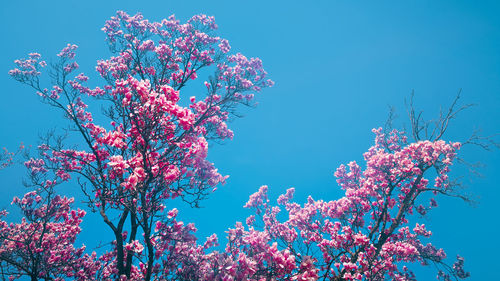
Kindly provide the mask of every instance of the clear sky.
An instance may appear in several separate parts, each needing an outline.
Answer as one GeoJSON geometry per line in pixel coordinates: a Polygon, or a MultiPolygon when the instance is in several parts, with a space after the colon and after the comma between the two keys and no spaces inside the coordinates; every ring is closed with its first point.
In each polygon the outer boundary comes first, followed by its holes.
{"type": "MultiPolygon", "coordinates": [[[[12,61],[34,51],[40,52],[45,58],[54,58],[56,53],[69,42],[79,45],[78,60],[82,71],[97,79],[94,69],[96,59],[106,58],[108,54],[101,28],[106,20],[120,9],[132,14],[140,11],[149,20],[160,20],[174,13],[182,21],[199,12],[215,16],[221,36],[228,39],[234,51],[261,58],[270,76],[276,83],[275,87],[263,91],[258,97],[259,106],[231,124],[235,134],[234,140],[211,148],[209,156],[223,174],[230,175],[229,182],[202,204],[204,209],[182,210],[181,217],[197,224],[201,239],[215,232],[224,237],[224,230],[245,218],[249,213],[242,208],[249,195],[266,183],[273,197],[295,186],[297,200],[302,203],[310,193],[314,198],[335,199],[342,195],[332,174],[340,164],[362,159],[362,155],[373,142],[372,128],[382,126],[388,113],[388,104],[396,107],[400,124],[407,121],[404,101],[414,89],[418,106],[429,119],[452,101],[458,90],[462,89],[464,102],[478,105],[459,116],[446,139],[457,141],[465,139],[474,128],[482,128],[485,134],[500,133],[500,6],[498,1],[316,1],[281,1],[263,0],[241,1],[169,1],[80,1],[64,0],[60,1],[3,1],[0,7],[0,30],[2,37],[0,64],[0,147],[14,148],[20,143],[36,145],[39,134],[64,124],[60,114],[40,103],[32,91],[6,75],[13,65],[12,61]]],[[[457,200],[441,199],[439,208],[434,210],[424,222],[434,233],[432,240],[436,245],[445,249],[451,259],[458,253],[466,258],[466,267],[472,274],[471,280],[496,280],[498,276],[498,255],[500,251],[499,184],[495,177],[500,173],[500,155],[499,150],[488,152],[466,147],[462,156],[472,162],[479,161],[486,165],[481,170],[483,177],[465,178],[469,193],[480,201],[475,207],[457,200]]],[[[21,183],[24,170],[20,165],[0,171],[0,207],[8,207],[12,196],[23,194],[25,190],[21,183]]],[[[105,226],[90,214],[80,241],[97,240],[104,236],[105,226]]],[[[434,270],[416,270],[422,280],[434,280],[434,270]]],[[[78,187],[67,186],[68,194],[77,193],[78,187]]],[[[466,169],[458,167],[456,175],[461,175],[466,169]]],[[[182,93],[186,98],[196,93],[182,93]]],[[[98,243],[89,242],[90,249],[98,243]]]]}

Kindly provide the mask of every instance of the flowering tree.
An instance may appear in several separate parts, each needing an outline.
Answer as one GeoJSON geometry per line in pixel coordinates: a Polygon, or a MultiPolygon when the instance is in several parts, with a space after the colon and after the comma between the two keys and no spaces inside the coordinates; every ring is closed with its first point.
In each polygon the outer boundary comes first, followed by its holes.
{"type": "Polygon", "coordinates": [[[464,271],[462,257],[451,268],[444,263],[445,251],[423,241],[432,234],[422,223],[410,224],[410,217],[416,213],[423,215],[431,208],[438,205],[433,197],[427,205],[418,204],[418,199],[424,194],[460,196],[453,192],[448,176],[450,166],[460,147],[460,143],[447,143],[442,140],[407,143],[406,137],[396,130],[387,135],[380,129],[373,131],[376,135],[375,144],[363,155],[367,166],[363,169],[355,162],[340,166],[335,173],[338,184],[346,191],[343,198],[327,202],[309,197],[306,204],[300,205],[291,201],[295,189],[290,189],[278,198],[278,204],[285,208],[287,220],[279,220],[281,209],[271,205],[267,196],[267,186],[261,187],[259,191],[251,196],[245,207],[254,209],[261,223],[261,228],[256,227],[256,218],[252,215],[247,221],[248,231],[240,223],[228,233],[230,242],[225,254],[231,257],[228,268],[236,267],[235,272],[257,279],[270,277],[274,280],[415,280],[415,277],[405,264],[416,262],[426,264],[433,263],[442,269],[438,274],[446,280],[465,278],[470,275],[464,271]],[[433,168],[436,175],[432,185],[429,178],[433,168]]]}
{"type": "Polygon", "coordinates": [[[51,65],[50,76],[53,84],[48,88],[42,87],[41,71],[47,64],[38,53],[31,53],[28,59],[14,61],[19,67],[9,72],[13,78],[36,89],[43,102],[62,111],[70,123],[70,129],[78,135],[85,146],[75,149],[66,147],[61,137],[49,135],[39,147],[39,157],[27,162],[33,184],[38,188],[49,189],[73,177],[77,177],[90,209],[99,213],[115,237],[112,250],[99,258],[103,265],[101,279],[120,279],[151,280],[169,261],[159,263],[158,258],[171,255],[176,251],[164,246],[169,240],[185,241],[188,237],[178,232],[185,227],[171,219],[173,211],[166,213],[167,201],[178,197],[195,206],[226,179],[206,158],[209,141],[220,141],[232,138],[233,134],[225,122],[237,113],[238,105],[252,106],[253,93],[271,85],[259,59],[249,59],[241,54],[229,55],[230,47],[228,41],[215,36],[216,25],[213,18],[202,15],[195,16],[183,25],[173,16],[159,22],[149,22],[140,15],[130,16],[120,11],[105,24],[104,29],[113,57],[107,60],[98,61],[96,69],[105,82],[104,86],[91,88],[84,85],[89,78],[83,74],[73,75],[78,66],[74,59],[77,46],[69,44],[58,54],[59,60],[51,65]],[[193,97],[181,101],[179,91],[185,87],[189,80],[196,80],[200,71],[214,71],[204,83],[206,94],[202,97],[193,97]],[[98,126],[84,99],[91,96],[109,107],[103,113],[108,122],[98,126]],[[173,229],[169,236],[164,232],[173,229]]]}
{"type": "MultiPolygon", "coordinates": [[[[366,168],[353,162],[339,168],[335,174],[346,195],[342,198],[327,202],[310,198],[303,206],[292,201],[294,190],[290,189],[277,200],[280,207],[270,204],[265,186],[251,196],[245,207],[255,210],[256,216],[248,217],[245,228],[241,222],[227,232],[228,241],[224,249],[217,250],[218,238],[214,235],[199,245],[195,236],[196,228],[177,219],[178,209],[167,208],[171,200],[178,198],[195,207],[226,179],[207,159],[208,143],[231,139],[233,134],[227,125],[228,119],[237,115],[239,106],[253,106],[253,93],[271,85],[259,59],[248,59],[240,54],[230,55],[229,42],[214,35],[216,27],[213,18],[199,14],[183,25],[172,16],[160,22],[150,22],[139,15],[131,16],[119,11],[104,27],[113,57],[98,62],[96,70],[104,80],[104,86],[91,88],[85,85],[89,78],[83,74],[74,75],[79,65],[74,61],[76,46],[70,44],[58,54],[59,60],[50,66],[51,87],[46,88],[40,73],[47,64],[37,52],[15,62],[19,66],[9,73],[15,79],[34,88],[44,103],[61,110],[69,122],[71,131],[80,138],[80,147],[67,145],[62,137],[50,134],[43,138],[37,156],[26,162],[33,191],[14,201],[26,218],[16,225],[0,220],[0,275],[12,279],[25,275],[34,280],[384,280],[416,280],[408,265],[412,263],[434,264],[440,268],[439,278],[446,280],[467,278],[461,256],[452,267],[444,262],[444,251],[425,241],[432,233],[416,219],[437,205],[434,196],[445,195],[467,199],[456,192],[448,174],[461,144],[441,140],[449,122],[459,110],[453,108],[436,123],[434,133],[422,136],[428,126],[422,126],[419,115],[411,112],[413,142],[409,142],[403,132],[375,130],[375,144],[364,155],[366,168]],[[99,214],[114,238],[102,255],[84,253],[85,248],[74,245],[85,211],[71,209],[72,199],[56,195],[57,185],[76,178],[89,209],[99,214]],[[205,95],[184,100],[180,93],[190,80],[197,80],[199,73],[213,71],[204,83],[205,95]],[[102,116],[93,115],[88,107],[98,102],[107,107],[102,116]],[[430,203],[421,203],[424,194],[429,194],[430,203]],[[83,101],[93,97],[93,104],[83,101]]],[[[481,143],[479,138],[471,138],[470,143],[481,143]]]]}
{"type": "Polygon", "coordinates": [[[449,196],[469,200],[457,191],[458,183],[450,179],[451,163],[456,162],[459,149],[464,145],[474,144],[486,149],[500,145],[492,139],[474,133],[464,143],[442,141],[450,121],[460,112],[471,105],[457,108],[458,95],[447,112],[442,113],[434,122],[425,122],[410,102],[409,113],[413,142],[409,141],[405,133],[392,129],[390,121],[385,129],[374,129],[376,143],[363,155],[366,163],[364,168],[355,162],[340,166],[335,173],[339,186],[346,191],[344,197],[331,201],[315,200],[309,196],[307,203],[301,205],[292,201],[294,192],[292,187],[276,201],[281,207],[272,205],[267,195],[268,187],[264,186],[250,197],[244,208],[254,209],[255,214],[246,219],[247,229],[240,223],[228,231],[228,242],[224,251],[210,260],[217,280],[417,280],[409,267],[411,263],[434,264],[438,269],[438,279],[446,281],[464,279],[471,275],[464,270],[464,259],[459,256],[453,265],[446,264],[446,253],[427,241],[432,233],[418,220],[437,205],[436,196],[449,196]]]}

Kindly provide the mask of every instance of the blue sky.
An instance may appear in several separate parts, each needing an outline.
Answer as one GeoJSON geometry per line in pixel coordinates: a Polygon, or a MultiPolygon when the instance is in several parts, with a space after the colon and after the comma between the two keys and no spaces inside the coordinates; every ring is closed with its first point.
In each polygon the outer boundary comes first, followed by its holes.
{"type": "MultiPolygon", "coordinates": [[[[249,56],[259,56],[276,85],[258,95],[259,106],[231,124],[235,134],[234,140],[223,145],[212,147],[209,156],[222,173],[230,175],[229,182],[204,202],[202,209],[183,210],[182,217],[198,226],[200,239],[214,233],[224,236],[223,231],[250,214],[241,208],[249,196],[264,184],[270,185],[270,193],[275,196],[292,186],[296,188],[296,199],[302,203],[310,193],[314,198],[335,199],[342,195],[332,174],[340,164],[362,159],[362,155],[373,142],[372,128],[384,125],[389,105],[396,106],[399,124],[407,122],[404,101],[414,89],[418,106],[428,118],[434,117],[440,107],[448,105],[461,88],[464,103],[478,104],[458,117],[447,139],[461,141],[475,128],[482,128],[485,135],[500,132],[500,8],[497,1],[179,1],[5,1],[0,9],[0,30],[3,38],[0,47],[0,82],[2,86],[0,109],[0,147],[15,148],[20,142],[36,145],[39,134],[64,124],[59,113],[40,103],[32,91],[14,81],[7,75],[13,60],[33,51],[40,52],[48,60],[69,42],[79,45],[78,60],[82,70],[97,79],[94,67],[97,59],[106,58],[108,54],[101,28],[106,20],[120,9],[133,14],[140,11],[149,20],[159,20],[174,13],[182,21],[199,12],[215,16],[221,36],[227,38],[234,50],[249,56]]],[[[487,152],[472,148],[464,148],[463,156],[471,162],[480,161],[486,166],[481,169],[483,177],[465,178],[469,193],[480,201],[474,207],[457,200],[439,200],[440,206],[424,221],[432,231],[435,244],[445,249],[450,257],[460,254],[466,258],[466,267],[472,274],[471,280],[495,280],[499,246],[495,239],[500,235],[498,201],[500,194],[498,181],[494,178],[500,170],[500,154],[498,150],[487,152]]],[[[1,171],[0,206],[8,208],[11,196],[22,194],[25,190],[20,182],[25,170],[18,166],[1,171]]],[[[104,231],[104,225],[90,215],[80,240],[95,240],[104,231]]],[[[433,280],[434,272],[426,269],[416,271],[422,280],[433,280]]],[[[68,194],[77,193],[77,187],[68,186],[68,194]]],[[[465,168],[457,168],[457,174],[463,174],[465,168]]],[[[189,92],[186,97],[197,93],[189,92]]]]}

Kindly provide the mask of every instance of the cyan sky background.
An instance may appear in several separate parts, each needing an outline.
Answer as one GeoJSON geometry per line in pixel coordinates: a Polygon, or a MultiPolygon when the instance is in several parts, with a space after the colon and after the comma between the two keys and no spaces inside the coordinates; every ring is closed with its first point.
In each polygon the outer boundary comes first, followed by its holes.
{"type": "MultiPolygon", "coordinates": [[[[68,43],[79,44],[78,59],[82,71],[97,79],[94,67],[97,59],[107,58],[108,54],[101,26],[120,9],[132,14],[140,11],[149,20],[160,20],[174,13],[183,22],[196,13],[203,13],[215,16],[221,36],[228,39],[234,51],[250,56],[260,57],[276,86],[257,95],[259,106],[231,124],[235,134],[234,140],[211,148],[209,156],[223,174],[230,175],[229,182],[202,204],[205,208],[183,210],[180,217],[197,224],[201,240],[215,232],[223,238],[225,229],[244,219],[250,213],[242,208],[249,195],[266,183],[274,199],[289,187],[296,187],[296,200],[303,203],[309,194],[318,199],[332,200],[343,196],[332,174],[340,164],[362,159],[362,155],[373,142],[372,128],[384,125],[389,105],[395,106],[399,117],[397,124],[407,123],[404,100],[415,89],[417,107],[423,110],[426,117],[433,118],[441,106],[448,106],[459,89],[463,90],[463,102],[479,104],[460,115],[450,130],[447,140],[461,141],[467,138],[474,128],[481,128],[486,135],[500,132],[500,7],[497,1],[254,1],[76,1],[59,1],[3,1],[0,7],[0,30],[2,37],[0,48],[0,97],[0,146],[14,149],[21,141],[28,145],[36,145],[39,134],[64,125],[61,114],[40,103],[32,91],[6,75],[13,65],[12,61],[34,51],[40,52],[46,60],[52,58],[68,43]]],[[[499,228],[499,186],[497,178],[500,168],[500,151],[485,152],[471,147],[464,149],[463,156],[471,162],[480,161],[486,165],[481,170],[484,177],[465,178],[469,193],[480,201],[474,208],[458,200],[439,199],[440,206],[424,221],[433,232],[432,242],[446,250],[451,261],[457,253],[464,256],[473,281],[498,279],[499,228]]],[[[22,185],[23,167],[15,166],[1,171],[0,206],[9,208],[12,196],[23,194],[26,190],[22,185]]],[[[107,230],[95,215],[89,214],[80,241],[86,243],[91,250],[100,238],[105,242],[107,230]]],[[[430,269],[417,269],[420,280],[434,280],[435,272],[430,269]]],[[[78,186],[67,185],[63,192],[78,194],[78,186]]],[[[180,94],[186,97],[197,94],[191,90],[180,94]]],[[[455,169],[461,175],[466,169],[455,169]]]]}

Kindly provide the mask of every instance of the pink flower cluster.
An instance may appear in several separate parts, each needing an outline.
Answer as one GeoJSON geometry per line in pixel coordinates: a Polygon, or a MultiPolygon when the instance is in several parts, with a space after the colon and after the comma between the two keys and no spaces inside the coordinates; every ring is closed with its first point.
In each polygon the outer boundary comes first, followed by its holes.
{"type": "Polygon", "coordinates": [[[27,82],[29,83],[33,83],[41,73],[41,69],[47,65],[45,61],[41,60],[40,62],[41,55],[37,53],[30,53],[29,58],[25,59],[15,60],[14,62],[18,68],[13,69],[9,71],[9,75],[10,75],[15,79],[23,83],[27,82]]]}

